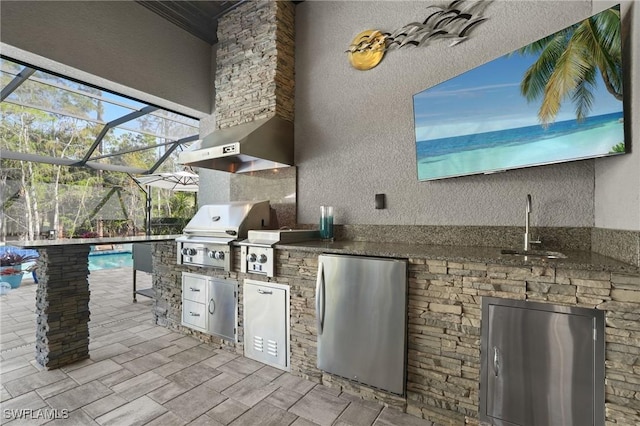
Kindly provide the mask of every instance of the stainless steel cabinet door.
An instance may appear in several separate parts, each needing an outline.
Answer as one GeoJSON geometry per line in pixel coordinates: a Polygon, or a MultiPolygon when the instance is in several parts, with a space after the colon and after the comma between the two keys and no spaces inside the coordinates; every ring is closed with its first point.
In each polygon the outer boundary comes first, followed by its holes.
{"type": "Polygon", "coordinates": [[[316,293],[316,313],[318,322],[317,365],[318,369],[398,394],[404,394],[406,353],[407,293],[407,263],[403,260],[331,255],[320,255],[316,293]]]}
{"type": "Polygon", "coordinates": [[[552,311],[552,305],[513,301],[516,306],[506,306],[489,303],[489,300],[502,301],[498,299],[486,298],[483,304],[483,321],[488,321],[483,326],[481,402],[481,420],[491,420],[491,424],[530,426],[541,425],[576,426],[604,424],[604,398],[598,386],[604,387],[603,360],[604,344],[602,338],[603,331],[598,331],[593,314],[588,315],[587,309],[559,307],[563,312],[552,311]],[[595,367],[598,363],[602,364],[599,373],[595,367]]]}
{"type": "Polygon", "coordinates": [[[237,282],[225,280],[209,279],[209,298],[207,308],[209,316],[209,333],[232,341],[236,341],[237,305],[236,292],[237,282]]]}
{"type": "Polygon", "coordinates": [[[286,289],[251,280],[245,280],[243,290],[244,296],[244,330],[245,356],[278,367],[288,367],[288,354],[287,330],[288,326],[287,307],[288,303],[286,289]]]}

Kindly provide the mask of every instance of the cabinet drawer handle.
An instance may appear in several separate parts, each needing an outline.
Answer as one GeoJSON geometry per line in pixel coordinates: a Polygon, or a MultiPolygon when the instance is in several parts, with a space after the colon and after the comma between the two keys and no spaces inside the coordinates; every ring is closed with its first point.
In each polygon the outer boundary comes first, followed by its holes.
{"type": "Polygon", "coordinates": [[[200,289],[196,288],[190,287],[190,290],[194,292],[200,292],[200,289]]]}
{"type": "Polygon", "coordinates": [[[270,291],[266,291],[261,289],[258,289],[258,292],[261,294],[271,294],[274,292],[270,291]]]}
{"type": "Polygon", "coordinates": [[[190,315],[194,317],[198,317],[201,315],[198,313],[190,312],[190,315]]]}

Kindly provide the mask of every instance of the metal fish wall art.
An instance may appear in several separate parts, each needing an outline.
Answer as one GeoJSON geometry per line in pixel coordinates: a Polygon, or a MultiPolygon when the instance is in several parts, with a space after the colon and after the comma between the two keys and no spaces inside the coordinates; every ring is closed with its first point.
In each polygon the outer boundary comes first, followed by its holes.
{"type": "Polygon", "coordinates": [[[445,7],[430,5],[426,7],[429,13],[427,17],[421,22],[412,22],[392,32],[383,32],[379,30],[366,30],[356,36],[346,52],[353,67],[360,70],[367,70],[376,66],[382,59],[387,50],[409,46],[415,47],[428,44],[430,41],[442,39],[451,39],[450,47],[466,41],[471,32],[481,23],[488,19],[483,16],[486,7],[494,0],[478,1],[455,0],[445,7]]]}

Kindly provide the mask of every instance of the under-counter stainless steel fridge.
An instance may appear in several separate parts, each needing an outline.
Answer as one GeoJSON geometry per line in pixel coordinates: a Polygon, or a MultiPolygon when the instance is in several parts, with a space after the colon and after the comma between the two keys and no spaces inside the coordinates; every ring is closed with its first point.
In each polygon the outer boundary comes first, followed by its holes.
{"type": "Polygon", "coordinates": [[[321,370],[397,394],[405,394],[407,311],[407,260],[337,255],[319,255],[316,289],[316,312],[318,333],[317,350],[317,366],[321,370]]]}

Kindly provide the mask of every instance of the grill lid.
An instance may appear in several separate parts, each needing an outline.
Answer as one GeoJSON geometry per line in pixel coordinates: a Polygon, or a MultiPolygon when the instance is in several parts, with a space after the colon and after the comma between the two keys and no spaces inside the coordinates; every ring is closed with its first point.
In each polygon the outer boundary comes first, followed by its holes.
{"type": "Polygon", "coordinates": [[[269,201],[260,201],[252,202],[238,201],[228,203],[203,205],[185,227],[183,232],[186,236],[211,237],[232,240],[245,237],[249,229],[261,229],[269,226],[270,210],[269,201]]]}

